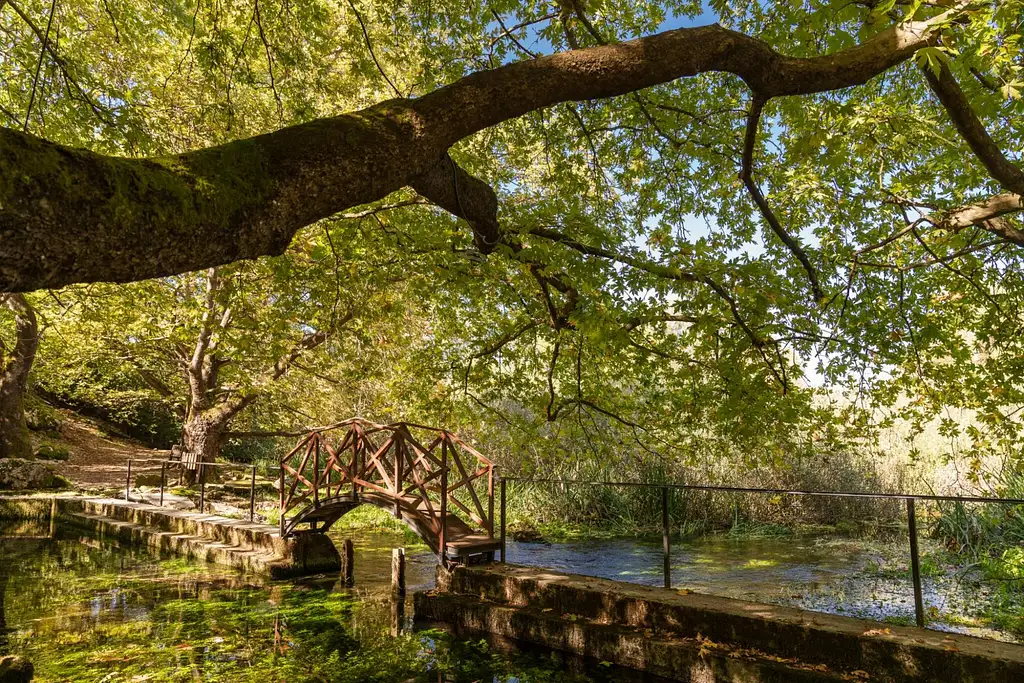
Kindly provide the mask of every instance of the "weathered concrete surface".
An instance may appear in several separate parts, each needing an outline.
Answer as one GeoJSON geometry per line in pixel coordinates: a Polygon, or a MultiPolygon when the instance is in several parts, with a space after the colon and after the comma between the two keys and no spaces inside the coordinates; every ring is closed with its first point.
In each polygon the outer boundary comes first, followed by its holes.
{"type": "Polygon", "coordinates": [[[30,683],[34,675],[34,669],[32,664],[23,658],[16,656],[5,656],[0,658],[0,683],[30,683]]]}
{"type": "Polygon", "coordinates": [[[0,519],[6,520],[49,521],[54,510],[54,496],[15,496],[17,495],[0,496],[0,519]]]}
{"type": "Polygon", "coordinates": [[[42,518],[44,504],[46,516],[55,500],[61,523],[82,529],[96,536],[149,547],[180,556],[238,568],[249,572],[268,575],[272,578],[285,578],[340,570],[340,556],[330,539],[320,534],[308,534],[282,540],[277,527],[213,515],[155,507],[151,505],[114,499],[0,497],[0,518],[42,518]]]}
{"type": "Polygon", "coordinates": [[[495,564],[477,567],[458,567],[452,572],[439,571],[437,593],[416,595],[417,619],[453,622],[466,629],[480,630],[599,658],[686,681],[757,681],[798,680],[796,671],[814,670],[815,680],[829,680],[828,676],[893,683],[1004,683],[1024,680],[1024,647],[968,637],[711,596],[677,593],[655,588],[512,565],[495,564]],[[726,666],[722,659],[758,663],[757,677],[726,666]],[[776,659],[793,668],[788,678],[775,678],[776,670],[765,664],[776,659]],[[701,662],[709,656],[706,674],[718,677],[700,678],[692,660],[695,649],[701,662]]]}

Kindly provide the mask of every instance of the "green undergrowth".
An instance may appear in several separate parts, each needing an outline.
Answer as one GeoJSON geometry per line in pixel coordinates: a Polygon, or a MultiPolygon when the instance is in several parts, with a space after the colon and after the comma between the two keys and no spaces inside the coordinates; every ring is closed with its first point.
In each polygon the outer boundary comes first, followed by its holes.
{"type": "Polygon", "coordinates": [[[422,540],[402,521],[393,517],[390,513],[380,508],[370,505],[362,505],[343,516],[332,526],[332,534],[372,533],[400,536],[406,546],[425,546],[422,540]]]}

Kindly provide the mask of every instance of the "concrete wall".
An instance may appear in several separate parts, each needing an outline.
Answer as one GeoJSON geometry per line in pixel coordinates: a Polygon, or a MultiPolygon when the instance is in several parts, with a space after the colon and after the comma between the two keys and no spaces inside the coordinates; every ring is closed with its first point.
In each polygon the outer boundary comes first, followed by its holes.
{"type": "Polygon", "coordinates": [[[482,567],[457,567],[451,572],[440,571],[437,591],[416,596],[417,618],[450,622],[469,630],[479,630],[599,658],[686,681],[865,680],[898,683],[1005,683],[1024,680],[1024,647],[969,637],[711,596],[682,593],[595,578],[563,574],[531,567],[495,564],[482,567]],[[758,665],[756,674],[740,668],[739,661],[758,665]],[[776,664],[789,669],[781,679],[776,664]],[[708,666],[702,674],[697,666],[702,662],[708,666]]]}

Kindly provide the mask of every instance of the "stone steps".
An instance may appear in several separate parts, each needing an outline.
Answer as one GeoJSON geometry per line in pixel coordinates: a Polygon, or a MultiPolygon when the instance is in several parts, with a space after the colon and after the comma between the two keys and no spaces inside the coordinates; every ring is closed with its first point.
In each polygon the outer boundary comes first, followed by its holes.
{"type": "Polygon", "coordinates": [[[148,546],[163,552],[237,568],[252,573],[267,575],[274,579],[337,571],[340,567],[340,556],[330,539],[320,534],[305,534],[282,539],[277,527],[207,514],[162,508],[147,504],[112,499],[57,498],[61,521],[102,537],[115,538],[119,541],[148,546]]]}
{"type": "MultiPolygon", "coordinates": [[[[83,499],[75,502],[83,514],[101,516],[162,531],[170,531],[202,537],[229,545],[280,553],[286,549],[287,541],[280,540],[278,527],[209,514],[158,507],[145,503],[136,503],[115,499],[83,499]]],[[[73,506],[66,506],[69,512],[73,506]]]]}
{"type": "Polygon", "coordinates": [[[202,561],[235,568],[246,572],[259,574],[268,573],[273,574],[274,565],[283,562],[284,558],[271,551],[226,544],[200,536],[165,530],[158,530],[130,522],[82,512],[64,513],[63,520],[101,540],[113,540],[134,545],[144,545],[159,551],[193,560],[202,561]]]}

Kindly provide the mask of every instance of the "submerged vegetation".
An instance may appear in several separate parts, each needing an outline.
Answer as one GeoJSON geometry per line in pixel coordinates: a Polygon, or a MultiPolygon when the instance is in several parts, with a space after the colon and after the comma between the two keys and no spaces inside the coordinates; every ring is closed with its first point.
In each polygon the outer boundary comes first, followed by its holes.
{"type": "MultiPolygon", "coordinates": [[[[479,680],[546,682],[595,680],[593,674],[574,676],[561,656],[497,651],[484,641],[459,639],[435,629],[411,631],[403,618],[398,635],[393,635],[392,607],[385,586],[372,581],[356,590],[341,589],[330,580],[262,585],[230,573],[177,560],[161,561],[145,553],[83,545],[75,538],[56,542],[4,540],[0,574],[8,584],[5,601],[0,601],[10,630],[0,648],[22,654],[34,662],[39,683],[83,681],[176,683],[196,680],[233,682],[326,681],[333,683],[393,683],[397,681],[479,680]]],[[[625,673],[610,670],[606,680],[616,680],[625,673]]]]}

